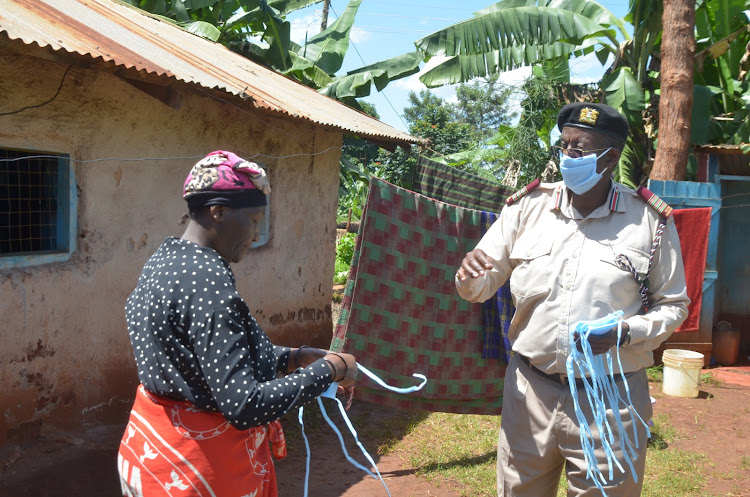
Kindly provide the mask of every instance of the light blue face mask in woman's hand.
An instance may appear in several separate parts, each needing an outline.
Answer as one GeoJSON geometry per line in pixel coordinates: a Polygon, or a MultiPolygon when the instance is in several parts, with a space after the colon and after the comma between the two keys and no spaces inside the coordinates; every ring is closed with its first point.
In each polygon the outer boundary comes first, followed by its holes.
{"type": "Polygon", "coordinates": [[[574,158],[563,154],[560,161],[560,169],[565,185],[577,195],[583,194],[590,190],[603,176],[602,172],[597,172],[597,160],[603,156],[611,150],[611,146],[599,155],[591,154],[581,157],[574,158]]]}

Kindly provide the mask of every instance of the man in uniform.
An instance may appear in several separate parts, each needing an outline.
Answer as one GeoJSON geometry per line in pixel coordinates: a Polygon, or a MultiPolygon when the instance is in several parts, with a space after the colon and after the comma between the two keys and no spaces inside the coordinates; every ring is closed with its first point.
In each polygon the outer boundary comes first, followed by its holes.
{"type": "MultiPolygon", "coordinates": [[[[588,337],[594,354],[602,354],[617,346],[635,410],[647,421],[652,413],[645,368],[653,364],[653,352],[687,317],[688,296],[679,242],[670,207],[643,187],[637,192],[610,179],[630,130],[624,116],[604,104],[576,103],[565,106],[559,114],[562,183],[542,184],[536,181],[508,199],[500,217],[472,251],[467,253],[455,277],[458,293],[466,300],[483,303],[509,278],[516,309],[509,331],[513,352],[505,377],[503,411],[498,450],[498,496],[540,497],[555,496],[561,472],[564,466],[569,486],[568,495],[600,495],[592,480],[588,480],[577,420],[566,373],[566,360],[575,344],[570,342],[569,331],[577,322],[597,320],[619,310],[624,312],[620,343],[616,327],[601,335],[588,337]]],[[[614,479],[603,486],[610,497],[641,495],[647,439],[644,426],[637,426],[626,406],[618,406],[628,434],[637,431],[638,449],[634,475],[614,469],[614,479]]],[[[597,456],[603,475],[608,475],[607,460],[597,439],[597,456]]],[[[592,418],[586,397],[583,393],[579,399],[588,419],[592,418]]],[[[621,379],[618,383],[622,398],[627,399],[621,379]]],[[[617,447],[618,460],[622,461],[622,450],[617,447]]]]}

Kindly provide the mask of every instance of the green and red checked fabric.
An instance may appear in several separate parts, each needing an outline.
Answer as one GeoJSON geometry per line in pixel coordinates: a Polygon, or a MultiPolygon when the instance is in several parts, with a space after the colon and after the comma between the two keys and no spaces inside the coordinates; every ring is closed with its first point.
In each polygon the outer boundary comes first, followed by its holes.
{"type": "MultiPolygon", "coordinates": [[[[483,235],[497,219],[500,211],[507,203],[506,199],[512,197],[513,190],[508,189],[495,182],[422,157],[420,157],[414,173],[414,183],[413,187],[416,192],[433,199],[466,208],[482,211],[481,223],[483,235]]],[[[495,295],[482,304],[482,311],[484,315],[483,358],[501,359],[508,363],[511,349],[508,337],[508,331],[515,309],[512,299],[509,282],[506,282],[495,295]]]]}
{"type": "Polygon", "coordinates": [[[514,190],[502,186],[495,181],[483,178],[467,172],[431,160],[420,156],[413,176],[413,190],[433,199],[462,207],[495,213],[499,213],[504,206],[506,199],[514,194],[514,190]]]}
{"type": "Polygon", "coordinates": [[[391,393],[364,379],[356,385],[356,396],[361,399],[394,407],[459,413],[497,414],[501,412],[505,365],[502,361],[483,359],[482,354],[483,314],[480,304],[469,303],[458,296],[454,283],[455,272],[466,252],[474,248],[481,235],[481,212],[440,202],[400,188],[376,178],[372,178],[347,285],[345,289],[341,315],[331,345],[332,350],[354,353],[358,361],[389,384],[400,387],[414,385],[413,373],[423,373],[429,380],[421,391],[406,395],[391,393]]]}

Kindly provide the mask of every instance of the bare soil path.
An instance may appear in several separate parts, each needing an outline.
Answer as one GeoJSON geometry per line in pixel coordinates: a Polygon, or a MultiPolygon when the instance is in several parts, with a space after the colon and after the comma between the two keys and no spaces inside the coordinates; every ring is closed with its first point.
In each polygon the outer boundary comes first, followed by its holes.
{"type": "MultiPolygon", "coordinates": [[[[705,494],[730,497],[750,497],[750,365],[712,370],[722,382],[719,386],[702,386],[699,398],[691,399],[663,396],[658,383],[651,383],[652,395],[656,398],[655,415],[666,415],[680,437],[665,450],[681,450],[705,454],[708,461],[702,469],[707,478],[705,494]]],[[[0,449],[0,497],[115,497],[120,496],[116,470],[116,450],[124,424],[91,427],[86,433],[52,433],[22,447],[8,446],[0,449]]],[[[397,453],[379,456],[376,449],[389,441],[377,435],[385,431],[377,428],[385,424],[396,425],[394,437],[398,438],[408,427],[399,421],[407,416],[403,411],[355,401],[348,415],[361,423],[356,425],[363,445],[375,459],[393,497],[452,497],[460,493],[453,482],[431,482],[417,475],[415,469],[397,453]]],[[[312,419],[306,423],[312,449],[309,495],[313,497],[375,497],[387,495],[380,482],[369,477],[349,464],[344,458],[337,438],[320,417],[315,418],[316,407],[309,407],[312,419]]],[[[305,451],[296,416],[288,416],[284,423],[289,445],[289,457],[276,465],[281,497],[302,497],[305,451]]],[[[332,404],[327,410],[339,428],[344,426],[332,404]]],[[[362,457],[354,443],[347,443],[348,452],[363,462],[362,457]]]]}

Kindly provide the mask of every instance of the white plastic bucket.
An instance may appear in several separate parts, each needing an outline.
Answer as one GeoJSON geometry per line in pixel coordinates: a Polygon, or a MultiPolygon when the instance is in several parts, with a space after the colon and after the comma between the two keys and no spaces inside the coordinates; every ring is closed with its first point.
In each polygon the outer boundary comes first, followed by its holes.
{"type": "Polygon", "coordinates": [[[694,398],[698,396],[700,380],[700,373],[704,363],[704,358],[703,354],[692,351],[677,349],[668,349],[663,352],[662,360],[664,365],[663,372],[663,393],[670,396],[694,398]]]}

